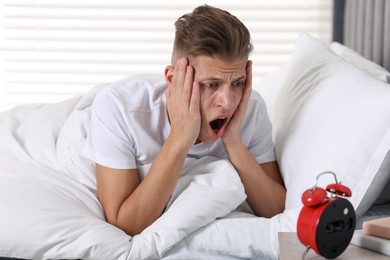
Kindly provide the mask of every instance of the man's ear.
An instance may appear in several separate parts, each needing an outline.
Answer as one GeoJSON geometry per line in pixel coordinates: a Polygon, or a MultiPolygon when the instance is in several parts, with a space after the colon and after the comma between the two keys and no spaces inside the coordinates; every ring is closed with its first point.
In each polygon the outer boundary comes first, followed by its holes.
{"type": "Polygon", "coordinates": [[[165,76],[165,80],[167,85],[170,86],[170,84],[171,84],[174,71],[174,66],[169,65],[167,66],[166,67],[164,72],[165,76]]]}

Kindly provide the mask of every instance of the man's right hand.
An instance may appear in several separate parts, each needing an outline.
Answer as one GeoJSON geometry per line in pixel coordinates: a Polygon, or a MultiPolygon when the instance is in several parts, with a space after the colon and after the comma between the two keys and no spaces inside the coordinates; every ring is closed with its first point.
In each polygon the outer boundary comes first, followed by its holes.
{"type": "Polygon", "coordinates": [[[173,74],[172,79],[168,85],[166,96],[167,96],[167,107],[171,128],[170,137],[184,146],[185,152],[189,150],[192,145],[196,142],[199,134],[201,121],[200,108],[200,98],[199,83],[194,81],[194,68],[188,64],[187,58],[179,58],[176,62],[175,67],[172,68],[173,74]]]}

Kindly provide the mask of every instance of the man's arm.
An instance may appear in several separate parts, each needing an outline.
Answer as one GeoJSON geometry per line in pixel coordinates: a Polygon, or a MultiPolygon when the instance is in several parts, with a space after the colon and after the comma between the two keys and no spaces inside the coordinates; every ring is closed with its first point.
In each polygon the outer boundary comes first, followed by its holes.
{"type": "Polygon", "coordinates": [[[138,234],[155,221],[162,213],[173,191],[176,184],[185,159],[190,148],[195,142],[199,134],[200,124],[200,100],[199,85],[194,80],[193,68],[188,66],[188,60],[183,58],[178,60],[175,66],[166,70],[169,81],[167,92],[167,106],[171,127],[170,133],[158,155],[154,160],[148,172],[141,183],[136,169],[119,170],[110,168],[97,164],[96,169],[98,195],[104,210],[108,222],[120,228],[132,236],[138,234]]]}
{"type": "Polygon", "coordinates": [[[236,144],[226,147],[229,159],[237,171],[245,188],[245,192],[247,195],[247,202],[257,216],[270,217],[282,212],[285,206],[285,200],[286,192],[276,161],[259,165],[252,154],[242,142],[236,144]]]}
{"type": "Polygon", "coordinates": [[[162,213],[170,197],[178,178],[183,163],[186,155],[180,147],[167,143],[162,149],[160,153],[153,163],[148,173],[141,183],[136,169],[119,170],[110,168],[97,164],[96,168],[98,196],[103,208],[108,222],[123,230],[128,234],[132,236],[140,233],[147,227],[153,223],[162,213]]]}
{"type": "Polygon", "coordinates": [[[247,78],[241,101],[222,138],[223,143],[229,159],[237,171],[245,188],[247,196],[247,202],[257,216],[271,217],[283,211],[285,206],[285,202],[286,190],[276,162],[272,162],[259,165],[253,155],[244,144],[242,141],[240,131],[242,122],[245,116],[246,111],[252,88],[252,62],[248,60],[247,67],[247,78]]]}

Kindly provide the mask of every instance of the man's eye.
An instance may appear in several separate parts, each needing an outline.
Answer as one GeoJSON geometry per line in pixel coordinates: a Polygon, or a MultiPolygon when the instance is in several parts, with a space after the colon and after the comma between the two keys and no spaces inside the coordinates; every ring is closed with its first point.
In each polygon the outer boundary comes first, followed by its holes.
{"type": "Polygon", "coordinates": [[[232,86],[233,85],[235,87],[241,87],[245,85],[245,81],[236,81],[238,82],[233,82],[232,86]]]}
{"type": "Polygon", "coordinates": [[[208,83],[203,83],[203,85],[207,88],[212,89],[218,87],[218,83],[214,82],[206,82],[208,83]]]}

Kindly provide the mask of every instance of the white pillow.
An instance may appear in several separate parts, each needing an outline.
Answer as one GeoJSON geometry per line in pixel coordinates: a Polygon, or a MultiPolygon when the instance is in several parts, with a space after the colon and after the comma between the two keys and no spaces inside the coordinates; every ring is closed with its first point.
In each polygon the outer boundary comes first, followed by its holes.
{"type": "MultiPolygon", "coordinates": [[[[276,154],[287,189],[286,210],[295,209],[302,206],[300,198],[304,190],[313,186],[317,175],[324,171],[332,171],[336,173],[339,181],[351,188],[353,194],[350,200],[356,209],[357,217],[362,216],[378,196],[389,177],[388,170],[380,167],[388,164],[389,157],[384,160],[390,148],[390,89],[386,83],[374,79],[333,53],[330,49],[308,35],[304,34],[298,38],[283,85],[275,102],[272,120],[273,122],[276,154]]],[[[320,178],[319,186],[324,186],[335,181],[330,174],[320,178]]]]}
{"type": "Polygon", "coordinates": [[[275,72],[269,74],[265,77],[257,80],[255,78],[252,85],[254,90],[259,92],[263,98],[265,102],[267,109],[268,114],[270,117],[272,116],[273,106],[282,85],[285,79],[287,73],[288,67],[288,63],[281,65],[275,72]]]}
{"type": "Polygon", "coordinates": [[[377,64],[367,59],[355,51],[348,47],[344,45],[337,42],[332,42],[330,45],[330,49],[343,58],[349,62],[363,71],[369,74],[373,77],[380,80],[385,82],[390,83],[390,72],[384,68],[377,64]]]}
{"type": "MultiPolygon", "coordinates": [[[[337,42],[332,42],[329,47],[333,52],[361,70],[375,78],[384,82],[390,83],[390,72],[386,70],[386,69],[362,56],[358,53],[344,45],[337,42]]],[[[279,92],[282,84],[285,79],[286,71],[290,69],[291,64],[287,62],[288,63],[281,65],[276,71],[271,73],[265,77],[260,79],[253,79],[253,89],[259,92],[264,99],[267,107],[269,116],[272,117],[274,103],[279,92]]]]}

